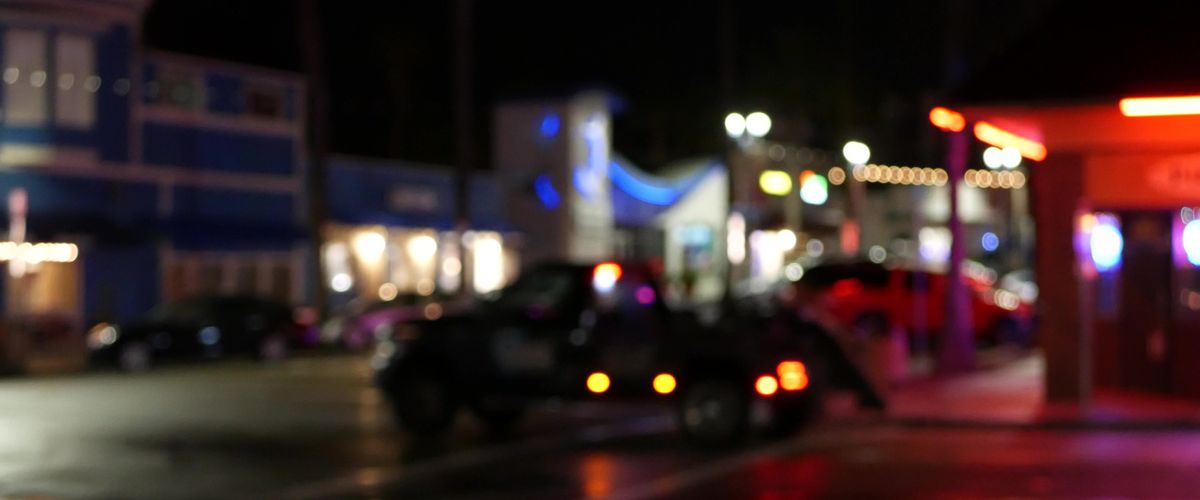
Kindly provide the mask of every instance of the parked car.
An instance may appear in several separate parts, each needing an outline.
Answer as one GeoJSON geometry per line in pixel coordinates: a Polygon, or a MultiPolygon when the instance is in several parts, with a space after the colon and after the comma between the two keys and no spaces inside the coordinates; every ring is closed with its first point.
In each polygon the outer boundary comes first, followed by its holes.
{"type": "MultiPolygon", "coordinates": [[[[909,334],[924,333],[936,340],[945,323],[946,278],[944,274],[900,268],[889,268],[869,262],[851,261],[818,265],[807,271],[800,281],[801,285],[821,289],[821,305],[840,326],[859,336],[883,335],[896,325],[909,334]],[[917,299],[924,289],[924,332],[918,332],[917,299]]],[[[980,343],[1028,343],[1033,308],[1010,291],[995,287],[976,273],[964,273],[963,278],[969,295],[971,323],[974,336],[980,343]]]]}
{"type": "Polygon", "coordinates": [[[379,337],[386,337],[395,325],[419,319],[435,319],[444,314],[451,314],[466,307],[466,303],[445,295],[401,294],[391,300],[376,302],[365,306],[352,306],[349,311],[335,316],[327,321],[322,328],[321,336],[323,343],[336,345],[349,349],[359,349],[373,346],[379,337]]]}
{"type": "Polygon", "coordinates": [[[819,327],[779,308],[764,315],[758,306],[726,308],[714,324],[705,325],[691,312],[670,310],[663,301],[656,278],[646,267],[606,262],[594,266],[556,263],[533,267],[494,299],[467,313],[399,325],[390,339],[380,343],[373,361],[378,385],[390,401],[403,427],[414,433],[427,435],[447,430],[461,409],[467,409],[494,430],[513,426],[530,402],[549,399],[591,399],[601,401],[635,398],[675,405],[684,435],[706,445],[732,442],[748,430],[751,408],[759,403],[771,411],[775,430],[794,431],[819,409],[826,386],[844,381],[848,370],[862,398],[877,406],[883,403],[845,357],[832,357],[828,349],[837,347],[819,327]]]}
{"type": "Polygon", "coordinates": [[[159,305],[138,321],[124,324],[97,323],[89,332],[87,338],[94,362],[113,363],[125,371],[143,371],[158,363],[166,361],[213,359],[237,355],[248,355],[260,360],[277,360],[287,356],[292,339],[302,337],[302,327],[294,321],[291,309],[285,305],[253,297],[230,297],[216,296],[182,300],[159,305]]]}

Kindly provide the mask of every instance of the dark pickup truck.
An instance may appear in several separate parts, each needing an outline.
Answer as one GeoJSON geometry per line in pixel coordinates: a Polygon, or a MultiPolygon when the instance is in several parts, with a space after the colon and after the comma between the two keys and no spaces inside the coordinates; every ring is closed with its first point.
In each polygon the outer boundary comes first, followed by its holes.
{"type": "Polygon", "coordinates": [[[434,434],[448,429],[460,409],[467,409],[492,428],[503,429],[517,422],[529,402],[551,399],[654,399],[675,405],[684,435],[704,444],[728,443],[744,435],[749,427],[751,407],[757,400],[772,410],[772,429],[781,432],[793,431],[818,412],[825,387],[840,382],[857,391],[865,405],[883,404],[822,328],[766,301],[749,299],[725,306],[713,321],[701,322],[694,313],[669,311],[649,268],[608,262],[597,265],[549,264],[534,267],[509,287],[468,314],[396,325],[390,339],[380,343],[373,362],[377,383],[390,401],[403,427],[416,434],[434,434]]]}

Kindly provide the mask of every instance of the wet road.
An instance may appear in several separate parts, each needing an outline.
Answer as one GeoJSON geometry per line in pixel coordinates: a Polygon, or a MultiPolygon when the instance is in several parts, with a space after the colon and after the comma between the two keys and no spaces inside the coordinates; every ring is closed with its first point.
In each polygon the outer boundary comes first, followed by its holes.
{"type": "Polygon", "coordinates": [[[242,362],[172,368],[142,375],[92,374],[46,379],[7,379],[0,382],[0,498],[668,498],[735,497],[781,498],[872,497],[945,498],[1013,496],[1024,497],[1195,497],[1200,494],[1200,432],[1123,433],[999,428],[914,428],[867,421],[825,423],[794,439],[772,442],[760,439],[734,451],[703,452],[681,445],[668,415],[655,408],[580,404],[541,407],[508,439],[489,438],[467,418],[445,442],[412,441],[397,433],[378,394],[367,384],[367,363],[355,356],[325,356],[295,359],[271,366],[242,362]]]}

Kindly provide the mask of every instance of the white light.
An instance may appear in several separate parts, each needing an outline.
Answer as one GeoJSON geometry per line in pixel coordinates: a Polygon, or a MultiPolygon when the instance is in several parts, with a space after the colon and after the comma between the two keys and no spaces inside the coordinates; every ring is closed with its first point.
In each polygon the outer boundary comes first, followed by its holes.
{"type": "Polygon", "coordinates": [[[738,113],[730,113],[725,117],[724,124],[727,135],[731,138],[737,138],[743,135],[746,129],[746,118],[738,113]]]}
{"type": "Polygon", "coordinates": [[[487,293],[499,289],[503,284],[503,249],[498,237],[481,235],[476,237],[473,251],[474,255],[473,266],[474,272],[473,285],[476,293],[487,293]]]}
{"type": "Polygon", "coordinates": [[[813,205],[823,205],[828,199],[828,184],[825,178],[818,174],[813,174],[804,178],[799,191],[799,196],[803,202],[813,205]]]}
{"type": "Polygon", "coordinates": [[[842,152],[845,159],[850,163],[856,165],[861,165],[865,164],[869,161],[871,152],[868,146],[862,142],[854,141],[849,141],[843,147],[842,152]]]}
{"type": "Polygon", "coordinates": [[[1001,163],[1004,168],[1010,169],[1014,169],[1020,165],[1022,160],[1021,152],[1017,148],[1011,147],[1006,147],[1001,150],[1001,163]]]}
{"type": "Polygon", "coordinates": [[[798,281],[803,277],[804,271],[803,267],[797,263],[789,263],[785,268],[784,273],[786,278],[790,281],[794,282],[798,281]]]}
{"type": "Polygon", "coordinates": [[[434,284],[432,280],[426,278],[419,281],[416,287],[418,293],[423,296],[427,296],[432,294],[434,292],[435,288],[434,284]]]}
{"type": "Polygon", "coordinates": [[[391,283],[384,283],[379,288],[378,294],[380,299],[384,301],[390,301],[394,299],[398,296],[398,289],[396,285],[391,283]]]}
{"type": "Polygon", "coordinates": [[[950,252],[951,236],[949,232],[946,228],[940,228],[926,227],[921,229],[918,235],[919,245],[919,252],[921,256],[926,262],[937,263],[943,263],[947,261],[950,252]]]}
{"type": "Polygon", "coordinates": [[[461,272],[462,266],[460,260],[456,257],[447,257],[442,264],[442,270],[444,274],[453,276],[457,275],[461,272]]]}
{"type": "Polygon", "coordinates": [[[795,248],[797,241],[796,233],[788,229],[783,229],[776,233],[777,244],[780,249],[784,251],[790,251],[795,248]]]}
{"type": "Polygon", "coordinates": [[[727,222],[727,255],[731,264],[738,265],[744,262],[746,255],[745,220],[743,215],[737,212],[734,212],[729,215],[727,222]]]}
{"type": "Polygon", "coordinates": [[[1181,238],[1181,242],[1188,260],[1193,266],[1200,266],[1200,220],[1193,219],[1186,224],[1182,232],[1181,238]]]}
{"type": "Polygon", "coordinates": [[[427,261],[433,258],[437,251],[438,246],[436,240],[432,237],[428,235],[418,235],[408,240],[407,247],[408,252],[413,259],[419,262],[427,261]]]}
{"type": "Polygon", "coordinates": [[[1092,259],[1098,271],[1108,271],[1118,266],[1121,262],[1123,249],[1123,238],[1114,216],[1097,216],[1099,220],[1093,229],[1090,237],[1089,244],[1092,259]]]}
{"type": "Polygon", "coordinates": [[[347,273],[338,273],[331,278],[330,285],[335,292],[341,293],[350,290],[353,284],[353,278],[347,273]]]}
{"type": "Polygon", "coordinates": [[[361,258],[372,259],[376,259],[384,252],[386,245],[386,241],[383,235],[374,231],[364,231],[355,236],[353,243],[355,251],[361,258]]]}
{"type": "Polygon", "coordinates": [[[819,257],[823,255],[824,249],[824,243],[820,240],[814,239],[808,241],[806,245],[806,250],[807,254],[811,257],[819,257]]]}
{"type": "Polygon", "coordinates": [[[73,87],[75,79],[74,75],[69,73],[65,73],[58,76],[58,87],[63,91],[69,90],[73,87]]]}
{"type": "Polygon", "coordinates": [[[988,147],[983,154],[983,161],[986,167],[993,170],[1001,168],[1003,165],[1004,155],[999,148],[993,147],[988,147]]]}
{"type": "Polygon", "coordinates": [[[46,83],[47,75],[45,71],[41,70],[37,70],[32,72],[30,76],[30,83],[33,87],[38,88],[42,87],[46,83]]]}
{"type": "Polygon", "coordinates": [[[875,263],[881,263],[885,261],[887,256],[886,250],[882,246],[876,245],[869,248],[868,255],[870,260],[875,263]]]}
{"type": "Polygon", "coordinates": [[[7,84],[15,84],[19,80],[20,70],[15,67],[9,67],[4,70],[3,75],[3,81],[7,84]]]}
{"type": "Polygon", "coordinates": [[[753,112],[745,117],[745,129],[748,134],[754,137],[764,137],[770,131],[772,124],[770,117],[766,114],[762,112],[753,112]]]}

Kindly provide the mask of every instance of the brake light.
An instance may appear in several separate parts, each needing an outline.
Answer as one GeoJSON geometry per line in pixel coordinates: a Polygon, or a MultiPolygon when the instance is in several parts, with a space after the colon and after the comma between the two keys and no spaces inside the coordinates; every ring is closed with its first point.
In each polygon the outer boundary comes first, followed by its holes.
{"type": "Polygon", "coordinates": [[[809,381],[806,371],[805,365],[799,361],[783,361],[778,364],[777,369],[780,387],[787,391],[797,391],[805,389],[808,385],[809,381]]]}
{"type": "Polygon", "coordinates": [[[605,392],[609,389],[611,382],[609,377],[604,372],[594,372],[588,376],[586,383],[587,389],[593,393],[600,394],[605,392]]]}
{"type": "Polygon", "coordinates": [[[664,395],[672,393],[675,389],[677,385],[676,379],[671,374],[665,373],[661,373],[654,378],[652,382],[653,387],[656,392],[664,395]]]}
{"type": "Polygon", "coordinates": [[[608,292],[612,290],[623,273],[622,267],[614,262],[604,262],[594,267],[593,274],[593,286],[597,292],[608,292]]]}
{"type": "Polygon", "coordinates": [[[772,375],[762,375],[755,381],[755,388],[758,394],[765,396],[772,396],[777,392],[779,385],[777,380],[772,375]]]}

